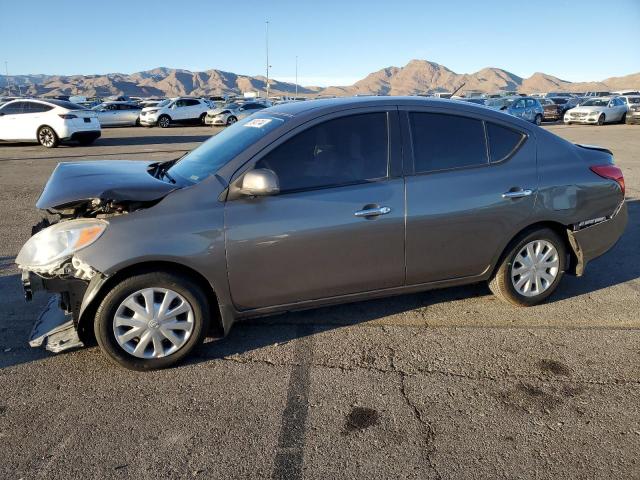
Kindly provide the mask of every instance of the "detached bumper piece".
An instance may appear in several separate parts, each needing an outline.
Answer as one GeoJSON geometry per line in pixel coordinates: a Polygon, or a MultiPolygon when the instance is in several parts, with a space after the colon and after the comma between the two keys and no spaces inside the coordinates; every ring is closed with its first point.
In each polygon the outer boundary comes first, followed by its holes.
{"type": "Polygon", "coordinates": [[[59,307],[59,298],[57,295],[51,297],[46,307],[42,312],[34,325],[29,338],[29,343],[31,347],[40,347],[44,344],[46,349],[54,353],[58,353],[69,349],[83,347],[84,345],[79,337],[71,314],[67,314],[59,307]]]}
{"type": "Polygon", "coordinates": [[[594,219],[593,222],[582,222],[588,225],[573,231],[568,231],[569,240],[577,258],[577,264],[575,267],[575,275],[582,276],[588,262],[598,257],[603,254],[615,245],[624,232],[628,221],[627,203],[623,201],[613,214],[610,217],[602,219],[594,219]]]}
{"type": "Polygon", "coordinates": [[[46,307],[41,313],[34,325],[29,338],[30,347],[40,347],[44,345],[46,349],[54,353],[58,353],[66,350],[85,346],[78,336],[75,319],[79,310],[80,304],[87,287],[87,282],[81,280],[56,278],[46,279],[27,271],[22,272],[22,281],[25,297],[29,302],[35,292],[42,290],[57,294],[50,297],[46,307]]]}

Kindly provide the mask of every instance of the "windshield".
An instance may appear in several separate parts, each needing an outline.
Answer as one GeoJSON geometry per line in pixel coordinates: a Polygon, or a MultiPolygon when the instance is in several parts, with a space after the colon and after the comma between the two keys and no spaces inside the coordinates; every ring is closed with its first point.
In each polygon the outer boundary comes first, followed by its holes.
{"type": "Polygon", "coordinates": [[[169,99],[165,99],[157,104],[156,106],[160,107],[164,107],[170,104],[171,102],[171,100],[169,99]]]}
{"type": "Polygon", "coordinates": [[[270,132],[284,124],[284,119],[265,114],[256,114],[239,121],[211,138],[184,157],[169,169],[170,176],[179,177],[193,183],[197,183],[216,172],[228,162],[248,147],[270,132]]]}
{"type": "Polygon", "coordinates": [[[591,99],[593,100],[588,100],[581,105],[586,106],[597,106],[606,107],[608,104],[609,100],[607,99],[591,99]]]}

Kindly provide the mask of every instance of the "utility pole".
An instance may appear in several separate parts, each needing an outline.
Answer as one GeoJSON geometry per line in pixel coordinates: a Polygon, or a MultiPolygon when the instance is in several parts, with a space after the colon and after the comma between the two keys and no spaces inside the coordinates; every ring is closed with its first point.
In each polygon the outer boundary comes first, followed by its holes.
{"type": "Polygon", "coordinates": [[[265,36],[266,42],[266,98],[268,101],[269,97],[269,71],[270,67],[269,60],[269,22],[268,20],[265,22],[266,26],[266,38],[265,36]]]}
{"type": "Polygon", "coordinates": [[[6,71],[5,82],[6,86],[5,87],[9,95],[11,94],[11,91],[9,87],[9,80],[8,67],[8,63],[9,62],[5,61],[5,73],[6,71]]]}
{"type": "Polygon", "coordinates": [[[295,59],[295,95],[297,101],[298,93],[298,56],[296,56],[295,59]]]}

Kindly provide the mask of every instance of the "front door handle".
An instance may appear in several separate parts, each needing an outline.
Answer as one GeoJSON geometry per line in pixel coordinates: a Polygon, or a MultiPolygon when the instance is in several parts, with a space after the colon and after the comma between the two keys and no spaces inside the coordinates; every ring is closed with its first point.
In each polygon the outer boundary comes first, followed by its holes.
{"type": "Polygon", "coordinates": [[[386,206],[374,208],[368,208],[354,212],[355,217],[370,217],[388,214],[391,212],[391,208],[386,206]]]}
{"type": "Polygon", "coordinates": [[[524,197],[529,196],[533,194],[533,190],[529,189],[520,189],[516,190],[513,190],[506,192],[502,194],[502,198],[509,199],[521,198],[524,197]]]}

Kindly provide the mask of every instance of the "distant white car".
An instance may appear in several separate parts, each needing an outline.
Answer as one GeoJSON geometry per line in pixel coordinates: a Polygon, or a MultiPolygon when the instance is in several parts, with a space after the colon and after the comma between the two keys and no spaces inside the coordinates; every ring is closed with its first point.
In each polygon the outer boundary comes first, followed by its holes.
{"type": "Polygon", "coordinates": [[[268,102],[246,102],[244,103],[230,103],[218,108],[213,109],[208,111],[205,120],[205,124],[216,126],[228,126],[240,120],[272,105],[268,102]]]}
{"type": "Polygon", "coordinates": [[[156,106],[143,108],[140,114],[140,124],[144,126],[153,126],[157,125],[162,128],[166,128],[175,123],[199,123],[204,125],[207,112],[211,107],[210,103],[206,100],[198,98],[179,97],[161,101],[156,106]]]}
{"type": "Polygon", "coordinates": [[[14,141],[37,142],[48,148],[56,147],[61,142],[70,140],[77,141],[83,145],[88,145],[101,136],[101,128],[95,113],[80,106],[63,100],[20,99],[8,102],[0,107],[0,141],[14,141]]]}
{"type": "Polygon", "coordinates": [[[564,113],[564,123],[568,124],[577,123],[602,125],[606,123],[617,122],[625,123],[628,108],[624,101],[618,97],[596,97],[585,101],[579,106],[571,109],[564,113]]]}

